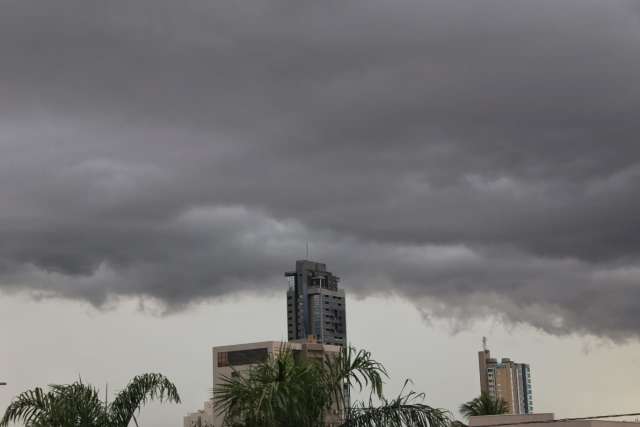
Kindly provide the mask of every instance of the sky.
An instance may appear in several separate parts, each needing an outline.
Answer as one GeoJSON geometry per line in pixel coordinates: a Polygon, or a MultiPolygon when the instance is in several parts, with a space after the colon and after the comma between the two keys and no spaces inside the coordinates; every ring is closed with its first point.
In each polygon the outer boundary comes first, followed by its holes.
{"type": "MultiPolygon", "coordinates": [[[[484,334],[500,353],[529,361],[540,379],[539,401],[561,414],[617,408],[640,392],[632,383],[597,367],[614,364],[623,372],[636,372],[640,297],[640,146],[636,139],[640,126],[640,7],[635,0],[328,1],[311,3],[276,0],[253,2],[188,0],[86,1],[4,0],[0,5],[0,274],[1,332],[0,370],[15,375],[9,387],[0,390],[0,405],[37,379],[66,382],[78,374],[119,381],[130,360],[153,361],[182,380],[209,378],[208,365],[187,362],[190,357],[208,359],[211,345],[283,336],[279,319],[284,278],[310,242],[311,258],[327,263],[350,296],[349,335],[355,344],[369,348],[402,335],[410,345],[404,354],[393,354],[383,344],[379,351],[401,370],[421,360],[440,360],[447,369],[427,368],[418,375],[427,394],[451,409],[473,394],[475,353],[484,334]],[[569,384],[582,383],[602,406],[577,399],[549,399],[569,384]],[[447,371],[468,388],[427,381],[447,371]],[[386,312],[383,338],[366,329],[386,312]],[[467,370],[464,379],[455,360],[435,358],[453,351],[467,370]],[[109,368],[99,354],[114,358],[109,368]],[[257,313],[270,319],[255,325],[257,313]]],[[[184,386],[192,393],[206,394],[208,380],[184,386]]]]}

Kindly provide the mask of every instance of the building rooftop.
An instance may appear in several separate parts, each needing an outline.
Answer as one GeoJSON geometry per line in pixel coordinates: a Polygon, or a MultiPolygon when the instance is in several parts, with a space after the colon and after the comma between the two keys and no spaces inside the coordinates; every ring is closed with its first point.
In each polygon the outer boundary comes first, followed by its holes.
{"type": "Polygon", "coordinates": [[[475,416],[470,417],[469,422],[469,427],[493,427],[497,426],[508,427],[512,426],[517,427],[523,426],[524,427],[618,427],[622,425],[626,427],[640,427],[640,422],[593,419],[566,420],[556,420],[553,413],[540,413],[538,414],[517,414],[513,415],[509,414],[501,415],[475,416]]]}

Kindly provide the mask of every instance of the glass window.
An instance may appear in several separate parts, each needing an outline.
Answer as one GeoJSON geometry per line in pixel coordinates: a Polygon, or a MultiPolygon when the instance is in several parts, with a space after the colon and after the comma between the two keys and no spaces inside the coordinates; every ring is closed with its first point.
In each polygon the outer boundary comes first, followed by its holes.
{"type": "Polygon", "coordinates": [[[229,366],[238,366],[259,363],[265,361],[268,356],[268,352],[266,348],[260,348],[262,349],[239,350],[240,351],[222,352],[218,353],[218,367],[229,366]]]}

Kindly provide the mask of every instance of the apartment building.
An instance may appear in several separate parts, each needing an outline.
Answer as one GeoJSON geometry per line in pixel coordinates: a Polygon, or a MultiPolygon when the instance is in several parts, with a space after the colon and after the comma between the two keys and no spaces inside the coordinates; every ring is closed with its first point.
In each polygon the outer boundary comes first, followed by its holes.
{"type": "Polygon", "coordinates": [[[508,414],[529,414],[533,413],[533,398],[530,366],[525,363],[517,363],[508,358],[503,358],[499,361],[491,356],[489,349],[486,349],[486,343],[484,349],[478,353],[479,363],[480,384],[481,392],[486,393],[495,398],[502,399],[508,404],[508,414]]]}

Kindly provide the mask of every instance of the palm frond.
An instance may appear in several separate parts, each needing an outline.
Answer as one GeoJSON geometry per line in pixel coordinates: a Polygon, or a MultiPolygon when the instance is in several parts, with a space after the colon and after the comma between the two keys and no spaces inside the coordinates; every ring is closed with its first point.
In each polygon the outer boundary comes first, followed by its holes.
{"type": "Polygon", "coordinates": [[[329,354],[325,355],[323,375],[325,385],[329,391],[331,404],[337,406],[340,412],[344,412],[350,405],[349,398],[350,388],[356,388],[361,391],[370,386],[370,395],[382,398],[383,378],[388,378],[388,374],[383,365],[372,358],[371,353],[365,350],[356,350],[353,346],[343,347],[337,356],[329,354]]]}
{"type": "Polygon", "coordinates": [[[45,393],[42,389],[38,388],[24,392],[15,398],[5,412],[0,426],[5,426],[12,421],[21,421],[28,426],[70,427],[81,426],[102,426],[106,425],[105,407],[98,397],[97,390],[79,381],[69,385],[51,385],[49,392],[45,393]]]}
{"type": "Polygon", "coordinates": [[[460,406],[459,410],[462,415],[467,418],[472,416],[493,415],[499,415],[508,412],[508,404],[502,399],[497,399],[486,393],[482,393],[479,397],[465,403],[460,406]]]}
{"type": "Polygon", "coordinates": [[[1,427],[8,426],[9,422],[22,422],[26,425],[30,425],[40,423],[43,421],[48,409],[51,405],[51,396],[40,388],[26,391],[17,396],[8,406],[0,423],[1,427]]]}
{"type": "Polygon", "coordinates": [[[371,397],[367,406],[364,402],[358,402],[349,410],[343,427],[402,427],[406,426],[417,427],[448,427],[450,423],[449,413],[445,410],[434,408],[422,403],[425,394],[412,391],[405,394],[404,391],[409,381],[407,380],[400,394],[394,399],[390,400],[380,397],[381,405],[375,405],[371,397]]]}
{"type": "Polygon", "coordinates": [[[180,403],[180,398],[176,386],[162,374],[156,373],[149,373],[134,377],[128,385],[120,392],[109,406],[109,414],[112,426],[127,427],[137,411],[150,400],[166,401],[180,403]]]}
{"type": "Polygon", "coordinates": [[[258,426],[315,426],[314,421],[321,417],[326,405],[317,366],[303,358],[298,358],[287,348],[281,348],[277,354],[271,356],[265,361],[242,372],[234,370],[232,375],[222,377],[218,386],[213,389],[213,398],[216,403],[217,412],[225,415],[225,422],[229,425],[258,426]]]}
{"type": "Polygon", "coordinates": [[[265,361],[221,378],[219,385],[212,390],[217,413],[224,415],[226,425],[236,427],[321,427],[330,417],[332,422],[344,422],[344,426],[354,427],[403,426],[428,427],[449,427],[448,412],[430,407],[422,402],[424,395],[413,392],[404,393],[404,387],[398,398],[388,401],[383,396],[383,379],[389,376],[382,364],[374,360],[369,352],[348,347],[337,354],[327,354],[320,360],[295,354],[285,348],[265,361]],[[359,403],[351,408],[349,400],[349,391],[352,386],[360,391],[370,389],[369,404],[359,403]],[[373,399],[383,404],[374,406],[373,399]]]}

